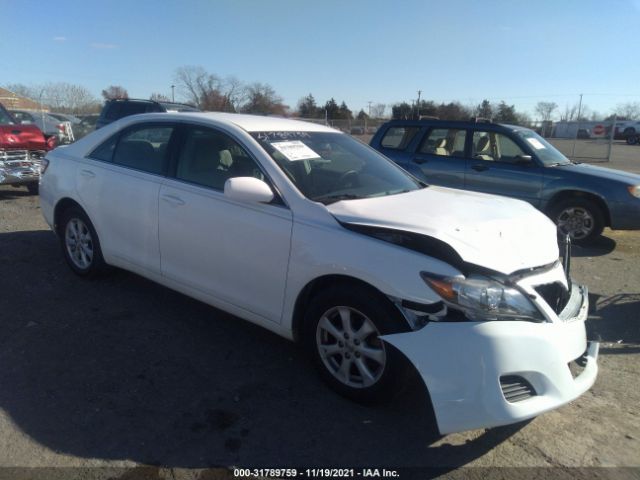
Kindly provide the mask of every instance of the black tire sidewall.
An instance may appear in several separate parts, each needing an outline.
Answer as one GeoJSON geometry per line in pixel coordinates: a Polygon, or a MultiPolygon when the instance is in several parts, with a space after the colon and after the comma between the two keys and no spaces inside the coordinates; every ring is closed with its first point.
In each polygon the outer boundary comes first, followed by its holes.
{"type": "Polygon", "coordinates": [[[39,192],[39,184],[37,183],[28,183],[26,186],[29,193],[29,194],[33,195],[37,195],[39,192]]]}
{"type": "Polygon", "coordinates": [[[409,370],[408,362],[404,355],[388,343],[383,341],[386,354],[386,364],[381,378],[372,386],[360,388],[352,387],[344,384],[334,377],[324,364],[317,347],[316,338],[316,331],[319,320],[324,313],[335,306],[346,306],[354,308],[368,317],[375,325],[379,332],[383,335],[410,331],[409,326],[400,313],[391,303],[375,290],[365,288],[355,285],[345,285],[330,288],[320,293],[311,300],[305,316],[305,323],[303,333],[303,343],[307,351],[311,356],[322,377],[335,391],[344,396],[361,403],[376,403],[391,399],[406,383],[409,370]]]}
{"type": "Polygon", "coordinates": [[[580,239],[572,239],[572,242],[579,244],[585,244],[592,241],[604,231],[604,215],[600,207],[594,202],[588,199],[576,197],[560,201],[551,209],[551,217],[556,226],[558,218],[561,212],[570,207],[579,207],[589,211],[594,220],[594,227],[591,233],[587,237],[580,239]]]}
{"type": "Polygon", "coordinates": [[[77,207],[70,207],[62,213],[59,231],[59,237],[64,258],[71,269],[78,275],[85,277],[91,277],[96,275],[101,272],[105,265],[102,255],[98,236],[92,223],[84,211],[77,207]],[[74,218],[81,220],[87,227],[91,234],[91,238],[94,252],[91,264],[88,268],[84,269],[77,266],[70,257],[66,247],[66,232],[67,224],[74,218]]]}

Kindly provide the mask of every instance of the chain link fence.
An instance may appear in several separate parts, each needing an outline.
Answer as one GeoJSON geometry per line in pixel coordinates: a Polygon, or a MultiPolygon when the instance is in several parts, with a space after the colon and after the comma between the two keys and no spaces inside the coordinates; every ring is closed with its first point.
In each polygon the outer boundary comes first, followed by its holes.
{"type": "Polygon", "coordinates": [[[616,134],[616,122],[615,118],[611,120],[593,121],[579,121],[537,122],[532,127],[566,156],[572,160],[596,163],[610,161],[613,144],[616,134]]]}

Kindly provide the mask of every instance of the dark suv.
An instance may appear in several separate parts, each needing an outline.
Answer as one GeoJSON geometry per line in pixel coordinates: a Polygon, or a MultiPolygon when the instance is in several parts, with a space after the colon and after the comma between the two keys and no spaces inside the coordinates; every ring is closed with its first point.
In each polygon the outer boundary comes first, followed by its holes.
{"type": "Polygon", "coordinates": [[[575,241],[587,241],[600,234],[606,225],[614,229],[640,229],[640,175],[590,165],[573,163],[543,138],[531,130],[522,127],[492,123],[488,121],[446,121],[430,119],[426,120],[393,120],[381,126],[369,144],[419,178],[431,184],[508,196],[527,201],[549,215],[563,233],[569,233],[575,241]]]}
{"type": "Polygon", "coordinates": [[[172,102],[160,102],[151,100],[137,99],[112,99],[105,102],[99,117],[96,123],[96,129],[100,128],[123,117],[138,114],[156,112],[180,112],[187,111],[194,112],[200,110],[195,107],[185,104],[172,102]]]}

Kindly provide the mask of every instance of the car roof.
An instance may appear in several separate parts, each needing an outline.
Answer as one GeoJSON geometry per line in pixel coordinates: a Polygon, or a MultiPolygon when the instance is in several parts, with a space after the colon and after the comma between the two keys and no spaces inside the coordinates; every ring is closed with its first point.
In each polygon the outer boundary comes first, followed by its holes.
{"type": "MultiPolygon", "coordinates": [[[[160,115],[164,118],[170,116],[177,119],[209,120],[232,124],[248,132],[285,131],[326,132],[336,133],[338,131],[325,125],[279,117],[217,112],[181,112],[177,113],[157,113],[143,114],[148,118],[158,118],[155,116],[160,115]]],[[[142,115],[128,117],[130,118],[137,117],[141,119],[142,115]]]]}

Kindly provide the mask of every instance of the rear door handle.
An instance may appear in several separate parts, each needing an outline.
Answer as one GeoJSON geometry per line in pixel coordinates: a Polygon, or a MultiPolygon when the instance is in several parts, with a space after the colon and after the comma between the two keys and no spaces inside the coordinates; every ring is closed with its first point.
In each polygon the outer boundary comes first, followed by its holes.
{"type": "Polygon", "coordinates": [[[89,170],[84,169],[80,172],[82,176],[89,178],[93,178],[95,177],[95,173],[89,170]]]}
{"type": "Polygon", "coordinates": [[[185,205],[185,202],[180,198],[176,196],[172,195],[162,195],[162,199],[168,203],[175,206],[180,206],[185,205]]]}
{"type": "Polygon", "coordinates": [[[412,160],[416,163],[419,164],[423,164],[428,162],[428,159],[423,157],[416,157],[412,160]]]}
{"type": "Polygon", "coordinates": [[[476,164],[471,167],[474,170],[479,172],[488,170],[490,168],[486,165],[480,164],[476,164]]]}

